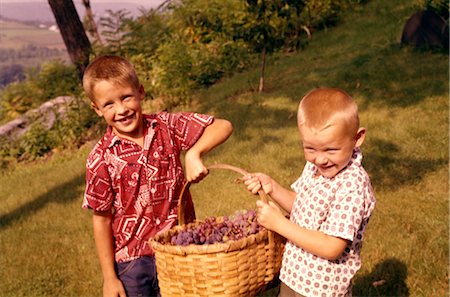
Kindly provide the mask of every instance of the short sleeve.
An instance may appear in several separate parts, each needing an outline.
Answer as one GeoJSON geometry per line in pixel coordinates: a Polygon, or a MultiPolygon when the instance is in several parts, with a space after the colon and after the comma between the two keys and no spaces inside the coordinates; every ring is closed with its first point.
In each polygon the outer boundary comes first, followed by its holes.
{"type": "Polygon", "coordinates": [[[352,241],[357,234],[364,219],[365,211],[365,202],[364,191],[357,190],[359,186],[347,181],[337,190],[334,201],[330,206],[329,212],[327,218],[323,223],[320,228],[321,231],[329,235],[352,241]]]}
{"type": "Polygon", "coordinates": [[[297,194],[300,193],[303,184],[309,175],[311,175],[311,173],[313,170],[311,167],[311,163],[307,162],[304,167],[302,173],[300,177],[290,185],[291,189],[297,193],[297,194]]]}
{"type": "Polygon", "coordinates": [[[294,184],[293,182],[290,187],[291,187],[291,189],[297,193],[299,193],[301,188],[302,182],[302,177],[299,177],[295,182],[294,180],[294,184]]]}
{"type": "Polygon", "coordinates": [[[113,203],[113,195],[111,178],[108,172],[108,167],[104,159],[100,150],[94,149],[88,157],[86,165],[86,187],[82,207],[91,209],[102,212],[111,210],[113,203]]]}
{"type": "Polygon", "coordinates": [[[183,150],[187,150],[193,146],[202,135],[206,127],[210,125],[215,119],[211,116],[202,114],[182,112],[183,113],[174,113],[169,115],[169,127],[173,132],[175,142],[177,146],[183,150]]]}

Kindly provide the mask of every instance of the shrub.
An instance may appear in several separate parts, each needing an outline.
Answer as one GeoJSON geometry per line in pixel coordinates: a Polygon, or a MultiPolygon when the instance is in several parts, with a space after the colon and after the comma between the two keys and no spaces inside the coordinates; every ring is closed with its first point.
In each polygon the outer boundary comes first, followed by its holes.
{"type": "Polygon", "coordinates": [[[75,98],[67,107],[64,116],[60,116],[55,123],[53,128],[53,132],[56,136],[55,148],[62,148],[60,149],[78,147],[91,138],[91,134],[97,133],[99,129],[103,128],[101,118],[93,111],[88,102],[80,98],[75,98]],[[96,129],[96,127],[100,128],[96,129]]]}
{"type": "Polygon", "coordinates": [[[9,163],[11,159],[28,160],[33,160],[43,156],[55,149],[77,148],[87,141],[100,135],[100,128],[103,133],[104,129],[99,118],[91,108],[87,102],[76,97],[71,103],[67,105],[65,111],[61,113],[55,112],[56,118],[51,128],[46,127],[40,119],[36,118],[25,134],[18,138],[9,138],[4,136],[0,138],[0,168],[4,168],[9,163]]]}
{"type": "Polygon", "coordinates": [[[59,96],[78,96],[81,92],[81,86],[75,66],[67,65],[63,61],[56,60],[43,64],[41,68],[31,68],[26,71],[26,79],[20,82],[16,82],[8,85],[0,92],[1,101],[0,102],[0,114],[3,117],[2,122],[10,120],[31,109],[36,108],[45,102],[59,96]]]}
{"type": "Polygon", "coordinates": [[[56,140],[54,135],[51,131],[44,128],[40,122],[35,122],[30,128],[21,138],[19,144],[19,155],[24,158],[29,159],[35,159],[44,155],[50,151],[54,148],[56,144],[56,140]]]}
{"type": "Polygon", "coordinates": [[[449,2],[446,0],[422,0],[423,3],[419,5],[425,10],[432,11],[444,18],[447,22],[448,24],[449,14],[449,2]]]}
{"type": "Polygon", "coordinates": [[[316,28],[320,29],[335,25],[339,20],[341,12],[351,6],[358,5],[361,0],[309,0],[305,2],[306,8],[300,18],[306,20],[306,25],[310,28],[316,28]]]}
{"type": "Polygon", "coordinates": [[[156,95],[166,98],[166,101],[169,108],[180,103],[186,102],[191,90],[195,89],[196,85],[192,78],[193,63],[190,51],[186,45],[178,38],[174,38],[166,43],[161,45],[158,49],[155,56],[152,60],[152,66],[151,75],[152,85],[156,95]]]}
{"type": "Polygon", "coordinates": [[[40,99],[41,103],[59,96],[75,96],[81,94],[81,83],[75,66],[66,64],[58,60],[56,60],[51,62],[43,64],[40,72],[36,79],[36,85],[39,90],[42,90],[42,96],[40,99]]]}
{"type": "Polygon", "coordinates": [[[35,108],[39,105],[38,99],[35,99],[35,96],[39,98],[42,94],[38,94],[43,90],[39,90],[31,79],[27,79],[21,82],[15,82],[10,84],[0,92],[0,114],[2,118],[0,121],[0,123],[4,123],[17,117],[29,110],[35,108]]]}
{"type": "Polygon", "coordinates": [[[229,43],[224,46],[218,42],[212,42],[208,44],[197,43],[187,44],[183,42],[178,38],[174,38],[170,41],[163,44],[158,48],[157,53],[152,60],[152,68],[149,74],[151,82],[151,88],[156,96],[165,98],[166,107],[170,108],[178,104],[186,103],[194,90],[204,87],[209,87],[225,75],[245,69],[251,60],[250,55],[244,45],[240,42],[234,43],[229,43]]]}

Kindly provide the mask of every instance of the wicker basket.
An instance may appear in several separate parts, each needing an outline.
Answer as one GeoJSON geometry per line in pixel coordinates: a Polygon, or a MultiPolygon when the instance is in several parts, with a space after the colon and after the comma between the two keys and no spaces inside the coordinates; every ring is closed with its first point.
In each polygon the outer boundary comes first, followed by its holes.
{"type": "MultiPolygon", "coordinates": [[[[183,210],[183,197],[190,184],[188,182],[180,195],[179,219],[180,225],[158,235],[149,241],[155,253],[159,285],[162,297],[173,296],[203,296],[207,297],[216,296],[255,296],[265,288],[277,275],[281,266],[281,262],[284,245],[284,241],[282,237],[266,229],[254,235],[239,240],[222,243],[199,245],[175,246],[170,244],[171,237],[188,226],[196,225],[202,223],[197,221],[183,226],[184,221],[183,210]]],[[[247,174],[245,170],[226,164],[216,164],[209,169],[218,168],[234,170],[242,174],[247,174]]],[[[261,190],[258,194],[262,200],[266,200],[268,196],[261,190]]]]}

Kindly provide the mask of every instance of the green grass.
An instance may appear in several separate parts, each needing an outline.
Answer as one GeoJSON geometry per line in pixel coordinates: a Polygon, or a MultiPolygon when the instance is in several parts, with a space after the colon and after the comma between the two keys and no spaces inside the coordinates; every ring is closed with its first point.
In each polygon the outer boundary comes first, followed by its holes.
{"type": "MultiPolygon", "coordinates": [[[[341,25],[315,34],[311,43],[305,50],[294,55],[268,60],[266,93],[258,94],[251,91],[257,86],[258,70],[236,75],[198,94],[196,104],[187,109],[214,114],[232,121],[236,130],[229,141],[205,157],[205,163],[229,163],[249,170],[266,172],[287,186],[300,175],[304,162],[295,124],[295,116],[298,100],[310,89],[319,86],[336,86],[346,89],[359,102],[362,123],[369,131],[363,147],[365,168],[371,176],[377,199],[377,206],[368,227],[362,252],[363,264],[354,281],[354,296],[448,296],[449,209],[448,204],[449,95],[448,55],[401,48],[398,43],[404,23],[413,10],[411,1],[371,1],[360,9],[347,15],[341,25]]],[[[84,186],[84,165],[91,143],[78,151],[59,154],[45,161],[18,166],[0,176],[0,290],[3,296],[101,296],[101,274],[93,243],[90,213],[80,208],[84,186]]],[[[245,191],[242,185],[235,183],[236,173],[215,169],[202,183],[191,186],[198,216],[222,215],[253,206],[256,198],[245,191]]],[[[271,290],[266,296],[274,295],[271,290]]]]}

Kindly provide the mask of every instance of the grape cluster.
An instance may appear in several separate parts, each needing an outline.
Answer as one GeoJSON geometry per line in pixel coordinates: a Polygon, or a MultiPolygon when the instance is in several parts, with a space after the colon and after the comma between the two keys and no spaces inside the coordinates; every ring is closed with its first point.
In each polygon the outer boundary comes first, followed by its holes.
{"type": "Polygon", "coordinates": [[[238,211],[234,214],[230,216],[225,216],[220,219],[213,216],[207,218],[200,224],[187,227],[171,237],[171,244],[185,246],[191,244],[203,245],[204,244],[222,243],[232,240],[238,240],[253,234],[256,234],[264,228],[256,221],[256,211],[252,209],[250,210],[238,211]]]}

